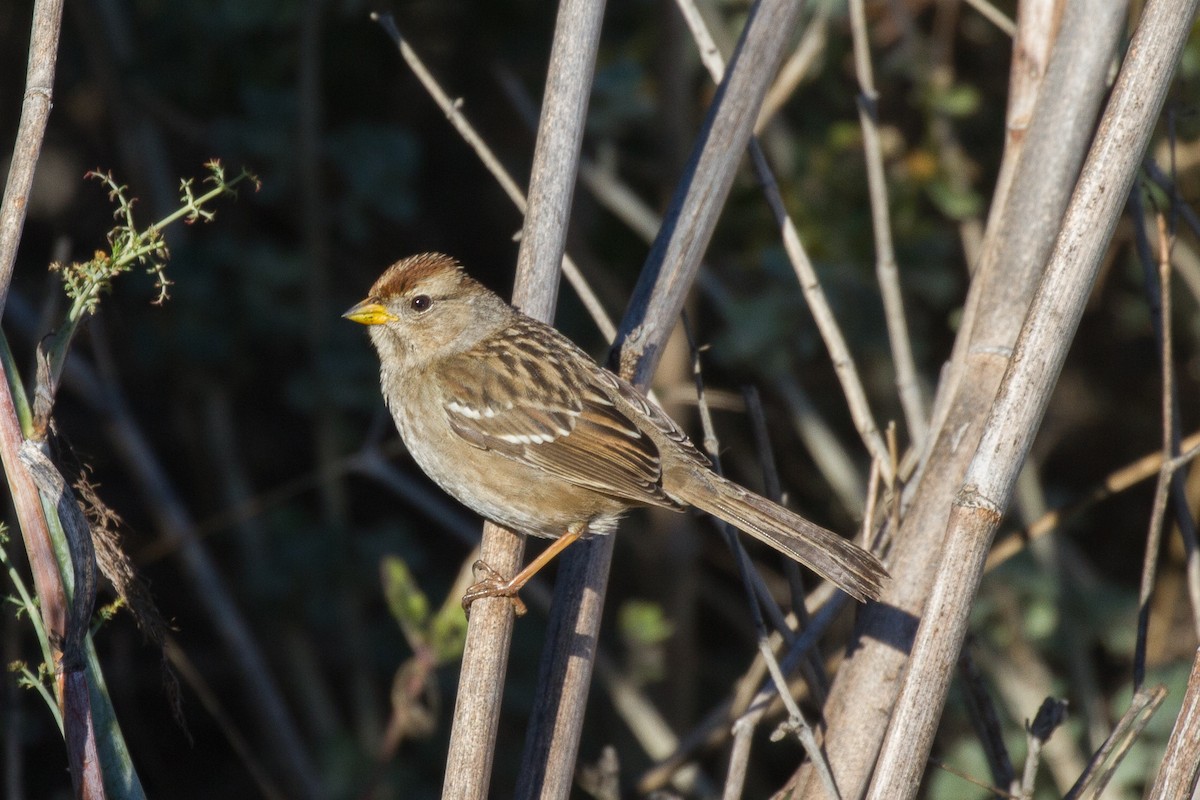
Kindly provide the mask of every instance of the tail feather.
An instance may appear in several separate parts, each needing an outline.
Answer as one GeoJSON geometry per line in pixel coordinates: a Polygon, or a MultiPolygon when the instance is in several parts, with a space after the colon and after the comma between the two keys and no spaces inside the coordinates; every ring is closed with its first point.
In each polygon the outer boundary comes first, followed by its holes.
{"type": "Polygon", "coordinates": [[[768,500],[711,473],[696,481],[686,481],[684,491],[675,493],[677,499],[713,515],[745,532],[814,570],[860,601],[878,598],[888,574],[875,556],[841,536],[809,521],[768,500]]]}

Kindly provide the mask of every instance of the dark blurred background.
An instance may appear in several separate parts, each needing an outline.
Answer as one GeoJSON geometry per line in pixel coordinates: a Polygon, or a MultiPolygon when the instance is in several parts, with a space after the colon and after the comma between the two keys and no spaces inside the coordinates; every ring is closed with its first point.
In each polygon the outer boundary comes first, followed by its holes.
{"type": "MultiPolygon", "coordinates": [[[[377,759],[392,710],[392,677],[412,652],[382,596],[380,558],[399,555],[435,605],[444,599],[470,548],[426,510],[447,503],[397,446],[378,392],[376,360],[362,328],[339,319],[390,262],[419,250],[446,251],[501,294],[510,290],[521,218],[408,70],[369,11],[385,10],[523,186],[534,139],[512,85],[539,103],[555,10],[552,3],[421,0],[379,7],[361,2],[82,0],[67,3],[51,120],[3,326],[20,364],[32,367],[35,343],[62,318],[62,292],[50,262],[90,258],[114,223],[104,188],[83,174],[98,167],[129,187],[142,226],[176,209],[180,177],[202,177],[207,159],[255,172],[263,186],[217,202],[214,222],[170,228],[170,301],[154,306],[153,279],[137,271],[121,278],[75,346],[75,357],[119,390],[201,548],[217,569],[220,584],[204,583],[167,528],[166,498],[134,477],[127,430],[115,428],[104,401],[70,378],[57,406],[57,428],[75,466],[87,465],[104,501],[124,518],[124,539],[197,677],[181,672],[187,733],[173,720],[158,653],[121,612],[95,635],[117,714],[150,797],[253,797],[262,794],[231,733],[286,797],[295,786],[227,642],[200,592],[223,591],[252,634],[327,797],[437,797],[457,674],[452,664],[434,672],[432,727],[377,759]],[[347,460],[381,447],[417,492],[403,497],[347,460]],[[202,692],[228,716],[219,723],[202,692]]],[[[870,3],[892,213],[909,321],[927,393],[949,352],[1002,146],[1010,40],[964,5],[913,0],[870,3]]],[[[860,520],[815,468],[794,432],[805,396],[847,450],[861,482],[869,466],[759,190],[748,169],[736,183],[688,314],[701,344],[727,468],[742,482],[761,487],[761,462],[740,397],[744,384],[761,388],[778,468],[792,504],[823,524],[849,532],[860,520]]],[[[638,514],[620,531],[603,642],[623,675],[635,676],[680,733],[713,707],[754,656],[753,627],[729,556],[707,522],[687,516],[658,521],[638,514]],[[655,642],[616,629],[631,601],[650,601],[670,635],[655,642]]],[[[878,292],[847,25],[840,3],[810,3],[829,39],[814,69],[764,135],[784,193],[856,357],[880,421],[900,418],[878,292]]],[[[1024,553],[986,581],[976,624],[983,647],[1014,652],[1014,636],[1069,696],[1076,655],[1089,663],[1096,713],[1128,687],[1134,602],[1151,492],[1148,482],[1070,521],[1063,531],[1085,588],[1064,601],[1057,578],[1024,553]],[[1074,655],[1061,650],[1065,627],[1076,634],[1074,655]]],[[[1034,492],[1009,528],[1036,517],[1036,496],[1053,507],[1078,498],[1109,472],[1159,446],[1158,365],[1139,266],[1121,230],[1034,453],[1034,492]]],[[[664,0],[609,2],[584,152],[660,212],[671,195],[713,91],[673,4],[664,0]]],[[[648,246],[581,189],[575,197],[569,247],[612,316],[619,318],[648,246]]],[[[25,797],[69,797],[62,740],[39,697],[12,684],[1,693],[7,752],[18,754],[25,797]]],[[[512,790],[546,617],[537,609],[516,624],[494,786],[499,797],[512,790]]],[[[24,86],[30,4],[0,6],[0,155],[10,152],[24,86]]],[[[604,744],[616,745],[627,787],[651,764],[598,685],[580,759],[594,762],[604,744]]],[[[1200,423],[1197,295],[1176,291],[1177,362],[1185,433],[1200,423]]],[[[1184,200],[1196,198],[1194,84],[1200,53],[1194,36],[1174,96],[1184,200]]],[[[672,412],[698,435],[686,349],[667,358],[657,388],[672,412]]],[[[1174,681],[1196,642],[1183,612],[1154,635],[1152,662],[1174,681]]],[[[762,739],[747,796],[764,796],[801,758],[796,747],[762,739]]],[[[564,281],[557,324],[600,357],[604,344],[564,281]]],[[[941,755],[984,773],[963,716],[951,705],[941,755]]],[[[746,3],[703,3],[725,44],[737,38],[746,3]]],[[[37,658],[27,627],[5,618],[5,660],[37,658]]],[[[969,785],[936,777],[930,796],[972,797],[969,785]]],[[[1014,742],[1036,707],[1009,709],[1014,742]]],[[[701,761],[711,776],[725,774],[720,748],[701,761]]],[[[1164,609],[1185,603],[1177,585],[1160,600],[1164,609]]],[[[478,528],[468,513],[449,503],[467,531],[478,528]]],[[[756,549],[773,577],[779,564],[756,549]]]]}

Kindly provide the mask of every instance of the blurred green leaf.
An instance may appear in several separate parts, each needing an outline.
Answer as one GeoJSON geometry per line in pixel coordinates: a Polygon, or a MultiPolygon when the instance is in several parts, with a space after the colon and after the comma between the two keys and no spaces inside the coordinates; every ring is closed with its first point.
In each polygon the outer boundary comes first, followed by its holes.
{"type": "Polygon", "coordinates": [[[625,671],[628,677],[637,684],[648,684],[663,680],[667,676],[665,643],[674,633],[675,627],[667,618],[661,606],[656,603],[638,600],[629,600],[622,604],[618,612],[617,624],[621,638],[625,645],[626,664],[625,671]]]}
{"type": "Polygon", "coordinates": [[[397,556],[387,556],[381,562],[380,568],[385,598],[393,618],[397,621],[410,645],[414,650],[424,647],[428,644],[429,633],[427,629],[430,615],[429,603],[427,597],[420,589],[406,563],[397,556]]]}
{"type": "Polygon", "coordinates": [[[936,93],[933,98],[933,106],[936,111],[954,117],[960,118],[968,116],[978,110],[981,102],[981,97],[979,92],[975,87],[963,84],[957,84],[944,91],[936,93]]]}
{"type": "Polygon", "coordinates": [[[467,626],[466,615],[456,594],[452,593],[431,621],[428,634],[430,647],[437,665],[455,662],[461,658],[465,642],[467,626]]]}
{"type": "Polygon", "coordinates": [[[669,639],[674,634],[674,626],[667,618],[661,605],[649,601],[631,600],[623,603],[618,613],[618,626],[622,637],[626,642],[644,645],[657,645],[669,639]]]}
{"type": "Polygon", "coordinates": [[[862,150],[862,129],[856,118],[855,120],[834,122],[830,127],[826,139],[830,147],[835,150],[862,150]]]}
{"type": "Polygon", "coordinates": [[[931,199],[941,212],[951,219],[956,220],[962,220],[980,214],[983,208],[983,199],[976,191],[958,189],[953,182],[942,179],[931,181],[927,188],[931,199]]]}

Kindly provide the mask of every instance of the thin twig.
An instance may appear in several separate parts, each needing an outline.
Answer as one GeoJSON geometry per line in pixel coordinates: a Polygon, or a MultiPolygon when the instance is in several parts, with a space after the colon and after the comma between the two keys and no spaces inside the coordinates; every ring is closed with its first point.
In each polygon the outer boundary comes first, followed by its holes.
{"type": "Polygon", "coordinates": [[[1032,723],[1027,725],[1027,756],[1021,783],[1021,800],[1032,800],[1034,792],[1037,769],[1043,747],[1049,740],[1054,731],[1062,724],[1066,717],[1067,701],[1051,698],[1046,698],[1036,715],[1032,723]]]}
{"type": "Polygon", "coordinates": [[[867,485],[866,504],[860,529],[860,545],[865,547],[869,545],[874,532],[878,527],[876,517],[876,509],[881,489],[881,466],[878,460],[872,459],[867,485]]]}
{"type": "MultiPolygon", "coordinates": [[[[746,405],[751,421],[760,458],[763,464],[765,496],[782,505],[784,500],[764,412],[759,394],[753,386],[747,386],[744,391],[746,405]]],[[[788,583],[791,596],[791,606],[797,622],[794,630],[803,630],[809,623],[804,582],[799,565],[790,558],[782,557],[782,568],[788,583]]],[[[810,657],[802,662],[805,677],[813,696],[815,704],[819,707],[823,705],[829,687],[829,678],[817,653],[813,653],[810,657]]],[[[789,640],[792,635],[792,628],[788,627],[786,631],[789,640]]]]}
{"type": "Polygon", "coordinates": [[[1196,452],[1190,451],[1174,459],[1165,461],[1160,471],[1152,504],[1152,509],[1139,589],[1139,608],[1133,670],[1135,687],[1140,687],[1145,680],[1147,638],[1149,622],[1150,596],[1154,588],[1158,556],[1161,545],[1164,517],[1174,475],[1178,465],[1196,456],[1196,452]]]}
{"type": "Polygon", "coordinates": [[[967,782],[1003,800],[1022,800],[1018,796],[992,785],[986,783],[938,759],[931,757],[927,762],[932,766],[967,782]]]}
{"type": "MultiPolygon", "coordinates": [[[[732,692],[701,717],[701,722],[692,730],[680,738],[678,748],[645,773],[638,781],[638,793],[648,794],[662,787],[671,775],[690,760],[700,748],[720,747],[732,732],[732,724],[745,713],[754,703],[759,691],[774,692],[773,684],[764,684],[769,678],[763,657],[759,653],[737,681],[732,692]]],[[[813,637],[814,642],[825,634],[849,601],[843,593],[837,592],[831,584],[824,583],[813,591],[806,600],[806,609],[809,623],[797,638],[813,637]]],[[[787,642],[778,632],[771,634],[772,651],[787,647],[791,650],[794,644],[787,642]]],[[[786,673],[794,668],[789,655],[780,660],[781,669],[786,673]]]]}
{"type": "MultiPolygon", "coordinates": [[[[761,581],[732,526],[722,522],[721,528],[732,550],[738,570],[744,583],[753,615],[760,653],[782,701],[789,712],[788,727],[796,733],[809,756],[813,761],[824,765],[824,774],[829,774],[828,767],[811,728],[796,704],[770,645],[768,636],[759,608],[765,609],[772,617],[776,630],[789,641],[793,636],[777,605],[763,587],[756,594],[755,587],[761,581]]],[[[734,743],[724,794],[726,800],[736,800],[740,797],[748,763],[750,738],[755,725],[747,720],[740,720],[733,725],[734,743]]],[[[699,401],[699,409],[704,433],[703,444],[718,474],[722,474],[719,444],[705,400],[699,353],[689,325],[684,326],[693,355],[693,370],[699,401]]],[[[835,786],[830,775],[828,786],[835,786]]],[[[815,683],[810,683],[810,688],[816,689],[815,683]]],[[[804,603],[801,595],[801,610],[804,603]]]]}
{"type": "MultiPolygon", "coordinates": [[[[770,674],[765,684],[758,691],[744,713],[737,718],[732,727],[735,740],[734,751],[730,757],[730,776],[726,786],[725,798],[740,797],[740,790],[737,795],[730,792],[732,788],[741,788],[733,782],[738,776],[735,771],[741,769],[749,746],[748,735],[759,723],[776,695],[790,697],[785,683],[776,683],[783,680],[781,675],[792,670],[809,649],[814,646],[820,633],[838,612],[840,603],[834,598],[813,616],[813,624],[794,639],[785,657],[772,668],[775,659],[767,659],[767,653],[761,653],[770,674]]],[[[822,776],[821,781],[829,797],[840,797],[839,792],[823,751],[818,759],[814,761],[814,766],[822,776]]]]}
{"type": "Polygon", "coordinates": [[[1167,689],[1159,684],[1150,690],[1142,689],[1135,692],[1126,711],[1108,738],[1092,758],[1087,769],[1068,793],[1064,796],[1064,800],[1091,800],[1100,798],[1109,781],[1137,738],[1145,728],[1167,695],[1167,689]]]}
{"type": "MultiPolygon", "coordinates": [[[[1167,233],[1165,219],[1161,213],[1156,216],[1158,231],[1158,259],[1152,258],[1148,241],[1141,229],[1144,218],[1140,209],[1140,198],[1136,187],[1130,197],[1130,207],[1133,211],[1138,232],[1136,238],[1146,274],[1146,290],[1160,349],[1162,449],[1164,453],[1174,455],[1180,446],[1180,435],[1177,411],[1178,405],[1174,376],[1173,341],[1171,326],[1171,240],[1167,233]]],[[[1181,493],[1183,487],[1175,471],[1168,468],[1166,460],[1161,468],[1154,499],[1139,591],[1139,609],[1134,664],[1134,684],[1140,687],[1145,677],[1145,665],[1151,594],[1154,588],[1166,506],[1172,495],[1181,493]]],[[[1194,531],[1189,520],[1180,522],[1187,558],[1187,567],[1189,595],[1192,601],[1194,624],[1200,625],[1200,601],[1196,577],[1197,556],[1194,531]]],[[[1186,498],[1182,506],[1187,509],[1186,498]]]]}
{"type": "MultiPolygon", "coordinates": [[[[760,642],[768,636],[762,614],[764,610],[771,619],[773,628],[790,640],[792,634],[782,610],[774,600],[759,573],[754,568],[741,540],[732,525],[718,521],[717,526],[725,539],[732,555],[751,610],[756,634],[760,642]]],[[[698,402],[698,408],[703,434],[702,445],[718,475],[724,476],[719,443],[706,400],[699,350],[686,315],[683,326],[692,356],[692,371],[698,402]]]]}
{"type": "Polygon", "coordinates": [[[923,397],[913,356],[899,279],[899,273],[892,236],[889,204],[878,118],[878,92],[874,84],[864,6],[864,0],[850,0],[849,5],[856,74],[860,90],[857,100],[867,171],[868,186],[876,251],[876,273],[885,312],[885,319],[896,375],[896,386],[913,447],[923,451],[929,432],[928,406],[923,397]]]}
{"type": "MultiPolygon", "coordinates": [[[[1139,588],[1137,635],[1134,654],[1133,677],[1135,688],[1141,688],[1145,678],[1147,637],[1149,624],[1150,600],[1154,588],[1163,532],[1163,524],[1173,473],[1167,470],[1164,463],[1159,474],[1153,501],[1150,525],[1147,536],[1139,588]]],[[[1160,283],[1156,286],[1150,276],[1159,276],[1152,267],[1150,253],[1142,252],[1142,258],[1147,277],[1146,285],[1151,314],[1154,319],[1160,346],[1160,370],[1161,446],[1164,453],[1172,453],[1172,432],[1174,417],[1172,366],[1170,360],[1171,345],[1170,328],[1167,315],[1169,307],[1169,284],[1160,283]]],[[[1138,222],[1142,221],[1137,186],[1131,195],[1131,204],[1138,222]]],[[[1138,250],[1149,250],[1148,241],[1138,250]]]]}
{"type": "Polygon", "coordinates": [[[802,34],[793,53],[785,62],[765,98],[755,126],[756,135],[761,134],[765,127],[795,92],[800,84],[809,76],[813,67],[826,48],[828,36],[832,6],[827,4],[820,4],[802,34]]]}
{"type": "Polygon", "coordinates": [[[1016,23],[987,0],[966,0],[967,4],[1009,37],[1015,37],[1017,30],[1016,23]]]}
{"type": "Polygon", "coordinates": [[[958,673],[969,718],[991,770],[994,784],[998,786],[1011,786],[1015,778],[1015,771],[1005,743],[996,708],[986,687],[969,643],[961,651],[958,662],[958,673]]]}
{"type": "MultiPolygon", "coordinates": [[[[1182,434],[1179,391],[1174,378],[1174,367],[1171,351],[1171,281],[1175,240],[1174,233],[1169,234],[1162,213],[1157,215],[1159,254],[1155,259],[1147,230],[1147,218],[1143,211],[1141,193],[1136,189],[1130,194],[1129,207],[1133,221],[1135,248],[1143,267],[1144,284],[1151,321],[1160,350],[1160,367],[1163,371],[1163,442],[1170,442],[1163,452],[1174,455],[1182,448],[1182,434]]],[[[1200,631],[1200,548],[1196,526],[1188,500],[1184,476],[1177,474],[1171,478],[1170,496],[1176,524],[1180,532],[1186,555],[1185,583],[1193,609],[1193,623],[1200,631]]],[[[1167,187],[1172,199],[1172,228],[1177,217],[1189,210],[1179,198],[1173,181],[1167,181],[1167,187]]],[[[1189,273],[1180,271],[1186,277],[1189,273]]]]}
{"type": "MultiPolygon", "coordinates": [[[[837,376],[844,392],[852,419],[867,450],[874,457],[883,458],[886,450],[851,353],[800,239],[794,222],[786,209],[778,183],[755,137],[751,137],[748,143],[752,163],[781,233],[785,249],[815,321],[828,350],[837,376]]],[[[690,0],[676,0],[697,43],[702,61],[715,84],[722,85],[726,66],[701,15],[690,0]]]]}
{"type": "Polygon", "coordinates": [[[829,352],[834,369],[845,396],[851,417],[868,453],[887,467],[887,477],[891,478],[890,467],[891,460],[886,457],[886,447],[872,412],[854,360],[822,288],[815,270],[800,239],[795,224],[786,210],[778,185],[762,151],[755,140],[750,143],[751,161],[755,168],[771,209],[780,228],[784,247],[814,319],[829,352]]]}
{"type": "MultiPolygon", "coordinates": [[[[782,724],[778,734],[787,729],[795,733],[821,776],[828,797],[841,800],[827,760],[822,752],[811,727],[804,717],[791,694],[779,665],[764,638],[759,638],[759,649],[778,696],[782,701],[788,713],[788,720],[782,724]]],[[[759,708],[755,708],[735,721],[732,727],[733,744],[730,752],[729,767],[723,796],[725,800],[739,800],[743,795],[744,783],[748,768],[752,736],[768,705],[765,701],[759,708]]]]}
{"type": "MultiPolygon", "coordinates": [[[[1031,542],[1056,530],[1068,521],[1100,502],[1116,495],[1159,473],[1166,459],[1161,450],[1156,450],[1111,472],[1097,485],[1077,500],[1050,510],[1021,530],[998,542],[989,553],[986,570],[990,571],[1020,552],[1031,542]]],[[[1180,442],[1181,449],[1185,454],[1200,445],[1200,431],[1190,434],[1180,442]]]]}
{"type": "MultiPolygon", "coordinates": [[[[1175,232],[1168,233],[1166,219],[1159,213],[1158,218],[1159,249],[1158,278],[1161,294],[1161,360],[1164,419],[1163,429],[1167,444],[1165,452],[1173,456],[1178,455],[1181,447],[1182,431],[1179,412],[1180,402],[1175,374],[1174,353],[1172,330],[1172,252],[1175,232]]],[[[1186,555],[1186,571],[1188,592],[1192,607],[1194,629],[1200,633],[1200,546],[1182,474],[1176,473],[1171,478],[1171,490],[1176,522],[1181,534],[1186,555]]]]}
{"type": "MultiPolygon", "coordinates": [[[[450,98],[412,48],[402,37],[391,14],[372,14],[372,18],[381,25],[396,44],[406,63],[464,141],[475,153],[522,215],[527,211],[527,198],[510,174],[461,111],[462,100],[450,98]]],[[[578,267],[569,255],[563,254],[561,269],[606,341],[612,342],[616,335],[616,327],[578,267]]]]}

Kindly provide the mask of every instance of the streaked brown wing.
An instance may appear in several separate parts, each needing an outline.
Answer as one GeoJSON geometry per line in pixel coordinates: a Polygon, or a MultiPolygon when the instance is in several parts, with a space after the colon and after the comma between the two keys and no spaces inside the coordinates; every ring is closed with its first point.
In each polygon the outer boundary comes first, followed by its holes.
{"type": "Polygon", "coordinates": [[[614,373],[604,371],[600,377],[623,401],[630,404],[662,434],[679,445],[680,452],[692,458],[705,467],[710,467],[711,463],[678,426],[662,409],[643,395],[630,383],[614,373]]]}
{"type": "Polygon", "coordinates": [[[452,429],[470,444],[544,470],[573,484],[638,503],[675,507],[675,503],[663,494],[658,450],[653,441],[613,404],[598,382],[609,378],[585,360],[586,356],[557,332],[528,320],[519,320],[513,327],[471,351],[447,360],[440,372],[445,381],[443,407],[452,429]]]}

